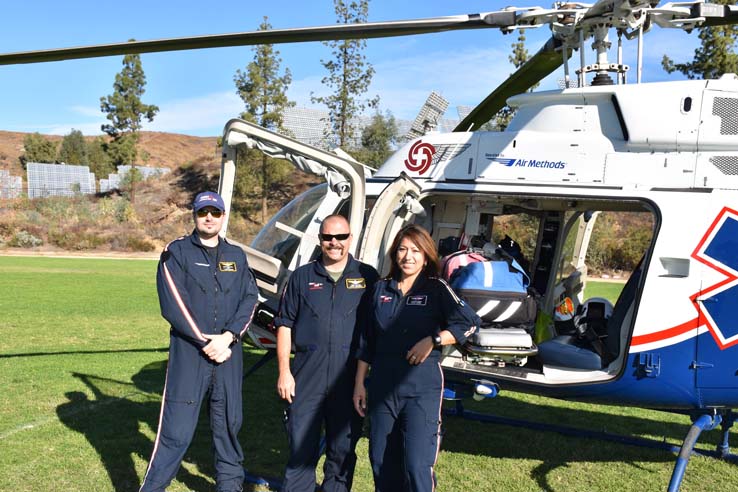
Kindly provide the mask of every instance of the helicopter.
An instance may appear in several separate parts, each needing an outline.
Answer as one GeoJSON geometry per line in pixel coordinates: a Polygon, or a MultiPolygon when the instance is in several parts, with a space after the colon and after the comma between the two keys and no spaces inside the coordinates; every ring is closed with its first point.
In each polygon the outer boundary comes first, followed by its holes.
{"type": "Polygon", "coordinates": [[[388,249],[395,234],[409,222],[424,225],[447,257],[476,246],[495,245],[512,223],[529,235],[519,252],[536,306],[535,324],[508,326],[499,317],[480,329],[475,340],[445,350],[442,366],[448,378],[471,382],[478,397],[493,396],[499,387],[577,401],[662,409],[688,414],[694,419],[677,461],[668,490],[678,490],[690,454],[701,431],[723,425],[720,456],[729,458],[728,436],[738,402],[738,327],[734,310],[738,303],[738,199],[738,76],[729,73],[719,79],[641,83],[643,35],[655,27],[685,30],[738,23],[738,7],[692,1],[667,3],[639,0],[600,0],[593,4],[559,3],[548,9],[511,7],[488,13],[415,20],[275,30],[0,55],[0,64],[28,63],[111,55],[225,46],[401,36],[453,30],[495,28],[504,32],[548,26],[553,34],[540,50],[447,133],[428,132],[402,145],[378,170],[368,168],[340,149],[325,151],[237,118],[225,124],[219,190],[229,210],[232,203],[240,149],[248,147],[285,160],[326,181],[296,197],[272,218],[249,245],[243,244],[260,290],[260,306],[248,336],[258,348],[275,349],[274,319],[283,285],[293,270],[315,259],[319,251],[318,233],[322,218],[338,213],[348,217],[354,239],[350,253],[385,274],[389,271],[388,249]],[[587,254],[595,226],[614,214],[649,225],[640,257],[616,302],[583,298],[588,273],[587,254]],[[636,83],[625,83],[629,67],[622,59],[622,39],[637,41],[636,83]],[[506,131],[486,131],[481,128],[506,104],[516,111],[506,131]],[[537,92],[525,91],[562,66],[564,70],[563,89],[537,92]],[[611,31],[618,37],[617,62],[609,61],[611,31]],[[595,50],[596,62],[585,63],[585,41],[595,50]],[[570,59],[579,53],[579,68],[570,76],[570,59]]]}

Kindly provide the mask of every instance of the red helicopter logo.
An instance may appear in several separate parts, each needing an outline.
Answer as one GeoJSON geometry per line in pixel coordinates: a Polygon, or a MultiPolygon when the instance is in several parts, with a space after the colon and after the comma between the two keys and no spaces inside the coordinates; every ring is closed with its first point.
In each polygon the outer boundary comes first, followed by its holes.
{"type": "Polygon", "coordinates": [[[410,148],[407,159],[405,159],[404,164],[409,171],[416,172],[421,175],[425,173],[429,168],[433,160],[433,157],[436,151],[435,147],[429,143],[423,143],[422,140],[418,140],[410,148]]]}

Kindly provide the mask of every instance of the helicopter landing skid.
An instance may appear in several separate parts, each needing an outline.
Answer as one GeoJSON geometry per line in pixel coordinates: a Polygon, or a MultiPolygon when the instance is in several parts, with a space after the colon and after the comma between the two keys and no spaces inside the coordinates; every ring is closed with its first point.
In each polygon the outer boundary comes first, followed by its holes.
{"type": "Polygon", "coordinates": [[[708,414],[703,414],[693,418],[693,424],[687,434],[682,446],[673,445],[666,442],[617,434],[601,431],[594,431],[580,428],[498,416],[496,415],[466,410],[463,405],[461,393],[447,388],[443,399],[454,402],[456,407],[443,410],[444,415],[462,418],[475,421],[498,424],[537,430],[557,432],[564,435],[597,439],[624,444],[663,450],[678,454],[671,480],[669,485],[668,492],[678,492],[688,461],[692,454],[716,458],[738,463],[738,455],[729,452],[729,431],[737,416],[730,410],[708,414]],[[705,450],[695,448],[696,441],[703,430],[711,430],[722,424],[722,438],[715,451],[705,450]]]}
{"type": "Polygon", "coordinates": [[[252,484],[252,485],[264,487],[268,490],[272,491],[276,491],[281,489],[282,484],[280,480],[275,478],[258,476],[250,473],[244,468],[245,475],[244,479],[244,483],[252,484]]]}
{"type": "Polygon", "coordinates": [[[725,460],[736,462],[738,461],[738,455],[729,453],[729,432],[737,416],[730,410],[726,411],[716,412],[709,414],[703,414],[693,418],[693,423],[688,432],[680,449],[675,465],[669,485],[668,492],[678,492],[685,472],[687,464],[693,452],[697,451],[694,447],[700,435],[703,430],[712,430],[722,423],[722,439],[714,453],[699,453],[725,460]]]}

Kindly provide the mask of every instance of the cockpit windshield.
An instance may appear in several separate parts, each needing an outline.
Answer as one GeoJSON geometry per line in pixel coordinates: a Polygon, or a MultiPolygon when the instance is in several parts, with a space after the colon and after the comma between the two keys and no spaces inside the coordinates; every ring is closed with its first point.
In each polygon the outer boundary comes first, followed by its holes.
{"type": "Polygon", "coordinates": [[[297,231],[304,233],[327,192],[327,184],[320,184],[299,195],[273,217],[261,230],[252,242],[250,247],[280,260],[284,267],[288,267],[291,260],[300,242],[300,237],[289,230],[297,231]]]}

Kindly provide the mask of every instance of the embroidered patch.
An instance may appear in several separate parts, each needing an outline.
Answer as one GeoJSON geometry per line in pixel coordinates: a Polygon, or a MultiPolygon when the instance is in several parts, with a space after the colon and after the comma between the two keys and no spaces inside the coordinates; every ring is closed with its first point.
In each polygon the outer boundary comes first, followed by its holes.
{"type": "Polygon", "coordinates": [[[317,282],[309,282],[308,285],[309,290],[322,290],[323,286],[323,283],[317,282]]]}
{"type": "Polygon", "coordinates": [[[219,262],[218,266],[220,271],[225,272],[236,272],[237,270],[237,266],[235,262],[219,262]]]}
{"type": "Polygon", "coordinates": [[[392,301],[392,296],[380,295],[379,299],[380,301],[380,303],[388,303],[392,301]]]}
{"type": "Polygon", "coordinates": [[[414,296],[410,296],[407,298],[406,305],[411,306],[425,306],[427,302],[427,296],[425,295],[416,295],[414,296]]]}
{"type": "Polygon", "coordinates": [[[473,325],[474,326],[471,326],[469,330],[464,333],[465,338],[466,337],[468,337],[472,334],[477,330],[477,327],[473,325]]]}
{"type": "Polygon", "coordinates": [[[346,288],[349,289],[365,289],[366,287],[366,283],[364,278],[346,278],[345,283],[346,281],[346,288]]]}

